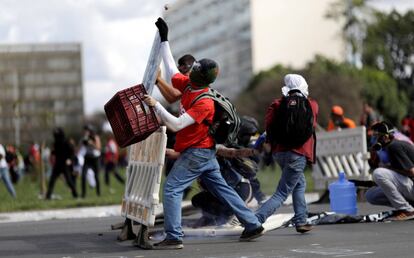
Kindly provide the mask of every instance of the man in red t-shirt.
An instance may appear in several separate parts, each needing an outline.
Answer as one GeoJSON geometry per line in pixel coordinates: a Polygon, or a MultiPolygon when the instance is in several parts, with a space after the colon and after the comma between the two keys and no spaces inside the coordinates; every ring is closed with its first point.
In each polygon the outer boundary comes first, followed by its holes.
{"type": "MultiPolygon", "coordinates": [[[[295,215],[293,219],[297,232],[304,233],[312,229],[312,226],[307,224],[307,210],[305,198],[306,181],[304,175],[304,170],[307,162],[314,163],[315,157],[314,149],[315,145],[315,140],[314,136],[310,136],[302,145],[293,147],[280,144],[276,144],[272,145],[273,156],[280,166],[282,170],[282,175],[277,187],[276,191],[269,200],[268,200],[256,211],[256,215],[261,223],[264,223],[268,217],[272,215],[283,203],[287,198],[289,194],[292,194],[293,204],[295,215]]],[[[305,80],[301,75],[293,74],[289,74],[284,77],[285,86],[281,88],[283,96],[286,97],[292,94],[299,94],[304,97],[309,101],[313,116],[313,128],[317,125],[318,105],[316,101],[308,98],[308,86],[305,80]]],[[[271,126],[273,119],[280,109],[282,98],[278,98],[268,108],[265,119],[267,135],[270,129],[275,127],[271,126]]]]}
{"type": "Polygon", "coordinates": [[[105,146],[104,158],[105,172],[105,184],[110,187],[110,174],[113,173],[113,174],[118,181],[122,184],[126,183],[125,182],[121,175],[119,174],[118,170],[119,148],[112,134],[108,134],[108,137],[107,142],[105,146]]]}
{"type": "Polygon", "coordinates": [[[171,79],[173,87],[181,92],[180,109],[179,117],[172,116],[159,102],[147,95],[144,100],[149,106],[153,106],[163,123],[171,130],[177,132],[174,150],[180,154],[169,174],[164,185],[163,205],[164,209],[164,226],[167,238],[153,246],[154,249],[179,249],[183,248],[182,238],[183,234],[181,226],[181,204],[183,192],[197,178],[201,177],[207,188],[224,203],[230,207],[245,228],[239,241],[248,241],[262,235],[264,230],[257,218],[235,191],[226,183],[221,174],[219,165],[216,159],[216,152],[214,139],[209,133],[209,125],[213,120],[215,110],[213,100],[208,98],[201,99],[192,104],[193,100],[199,95],[208,91],[209,85],[215,81],[218,73],[218,66],[215,61],[208,59],[202,59],[194,63],[189,76],[179,73],[172,56],[167,38],[168,32],[167,25],[160,17],[156,23],[159,30],[161,41],[161,54],[167,69],[167,75],[171,79]]]}

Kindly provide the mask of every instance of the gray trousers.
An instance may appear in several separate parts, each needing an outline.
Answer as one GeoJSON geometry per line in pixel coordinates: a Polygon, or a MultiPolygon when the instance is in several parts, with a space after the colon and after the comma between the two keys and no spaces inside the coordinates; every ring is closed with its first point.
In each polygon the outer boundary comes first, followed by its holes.
{"type": "Polygon", "coordinates": [[[401,210],[414,211],[413,206],[409,203],[414,203],[414,186],[413,181],[409,177],[405,176],[386,168],[378,168],[373,171],[373,180],[378,186],[370,188],[366,193],[366,198],[369,203],[376,205],[380,205],[391,206],[397,210],[401,210]]]}

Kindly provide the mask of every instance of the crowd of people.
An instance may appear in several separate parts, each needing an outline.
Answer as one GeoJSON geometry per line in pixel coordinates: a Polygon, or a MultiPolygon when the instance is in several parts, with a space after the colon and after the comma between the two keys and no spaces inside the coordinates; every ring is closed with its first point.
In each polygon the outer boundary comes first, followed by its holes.
{"type": "Polygon", "coordinates": [[[85,125],[81,139],[77,142],[72,138],[68,138],[63,128],[58,127],[53,130],[53,143],[49,146],[40,146],[35,143],[31,144],[25,156],[20,153],[18,149],[11,145],[4,146],[0,144],[0,167],[1,177],[8,191],[13,198],[18,197],[14,186],[25,176],[38,177],[40,173],[44,173],[47,180],[47,190],[43,197],[47,200],[60,197],[53,194],[56,181],[63,176],[73,198],[85,198],[88,187],[95,188],[97,196],[101,195],[100,171],[103,166],[105,183],[110,188],[110,179],[113,175],[123,185],[125,181],[119,170],[119,165],[121,161],[120,150],[111,133],[105,135],[106,142],[104,146],[101,143],[101,138],[96,131],[91,125],[85,125]],[[81,183],[80,194],[77,188],[77,179],[80,178],[81,183]]]}

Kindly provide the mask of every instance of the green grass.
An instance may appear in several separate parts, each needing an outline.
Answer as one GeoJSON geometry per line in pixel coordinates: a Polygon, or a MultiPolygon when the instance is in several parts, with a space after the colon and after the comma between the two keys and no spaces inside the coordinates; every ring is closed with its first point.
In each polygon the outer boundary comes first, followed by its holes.
{"type": "MultiPolygon", "coordinates": [[[[15,189],[18,197],[14,199],[10,196],[2,182],[0,184],[0,212],[24,211],[31,210],[39,210],[54,209],[67,208],[91,206],[97,206],[117,204],[121,204],[122,196],[124,192],[124,186],[117,181],[114,177],[111,177],[111,193],[109,187],[104,184],[103,175],[103,170],[100,174],[101,193],[100,197],[96,196],[96,190],[87,186],[86,194],[86,198],[82,199],[73,199],[69,188],[66,184],[63,177],[59,178],[56,182],[53,194],[58,195],[63,199],[50,200],[46,200],[39,198],[40,188],[40,184],[32,179],[30,175],[26,176],[15,185],[15,189]]],[[[78,194],[80,195],[81,181],[78,176],[77,185],[78,194]]],[[[125,175],[123,170],[120,175],[125,175]]]]}
{"type": "MultiPolygon", "coordinates": [[[[281,176],[281,170],[279,166],[275,166],[274,168],[270,167],[266,167],[263,169],[259,171],[257,176],[260,182],[262,191],[267,195],[271,195],[275,192],[276,188],[281,176]]],[[[306,188],[306,192],[311,192],[314,190],[314,186],[313,181],[311,174],[311,170],[312,169],[308,168],[305,171],[305,176],[307,184],[306,188]]]]}
{"type": "MultiPolygon", "coordinates": [[[[122,196],[124,192],[124,186],[111,177],[111,193],[109,187],[104,184],[103,175],[103,170],[100,174],[101,190],[101,196],[97,198],[95,189],[87,188],[87,194],[85,199],[73,199],[69,189],[66,185],[63,177],[57,180],[54,190],[54,194],[61,196],[61,200],[44,200],[39,198],[39,183],[35,181],[29,176],[24,177],[15,187],[17,194],[17,198],[13,199],[6,190],[4,184],[0,182],[0,212],[24,211],[31,210],[41,210],[67,208],[91,206],[99,206],[106,205],[121,204],[122,196]]],[[[258,172],[258,177],[261,184],[262,191],[267,195],[273,194],[279,181],[281,173],[280,169],[277,165],[275,168],[268,167],[258,172]]],[[[311,177],[311,169],[306,169],[305,174],[307,185],[306,192],[313,192],[313,181],[311,177]]],[[[192,185],[191,191],[187,198],[188,200],[200,190],[196,181],[192,185]]],[[[80,177],[77,181],[78,192],[80,195],[80,177]]],[[[125,171],[121,170],[121,175],[125,176],[125,171]]]]}

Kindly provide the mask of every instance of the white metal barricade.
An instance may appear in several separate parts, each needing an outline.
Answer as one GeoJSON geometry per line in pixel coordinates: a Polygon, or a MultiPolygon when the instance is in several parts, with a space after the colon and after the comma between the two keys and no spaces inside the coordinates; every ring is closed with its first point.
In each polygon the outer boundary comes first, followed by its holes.
{"type": "Polygon", "coordinates": [[[327,189],[328,183],[335,181],[338,177],[339,172],[343,171],[348,179],[368,180],[372,179],[369,173],[369,166],[367,161],[369,154],[367,150],[366,130],[364,126],[351,129],[344,129],[340,131],[326,132],[320,132],[316,133],[317,140],[316,149],[316,163],[313,167],[313,176],[315,189],[327,189]]]}
{"type": "Polygon", "coordinates": [[[129,161],[126,174],[127,178],[124,197],[122,203],[122,208],[121,215],[146,226],[154,226],[156,211],[159,204],[159,192],[167,142],[166,127],[162,126],[159,130],[150,135],[146,140],[135,144],[129,147],[129,161]]]}

